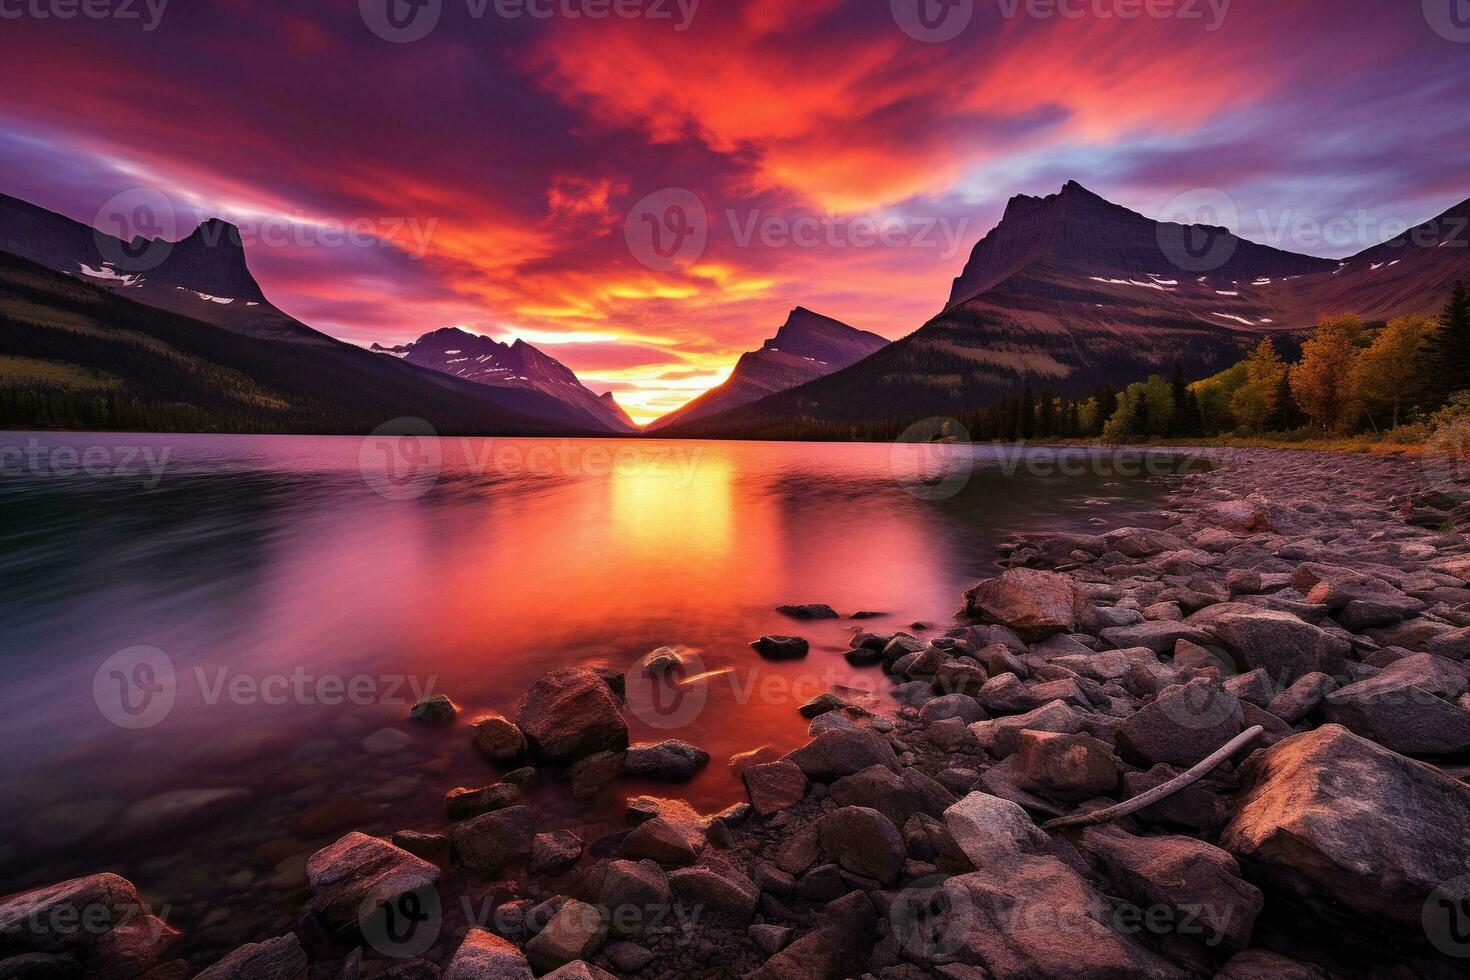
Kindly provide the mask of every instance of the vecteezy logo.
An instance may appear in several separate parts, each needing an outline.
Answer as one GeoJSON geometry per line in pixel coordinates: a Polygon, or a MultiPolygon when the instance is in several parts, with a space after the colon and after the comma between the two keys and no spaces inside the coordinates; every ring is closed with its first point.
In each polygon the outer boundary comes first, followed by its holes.
{"type": "Polygon", "coordinates": [[[968,26],[974,14],[974,0],[891,0],[891,11],[896,24],[913,39],[926,43],[943,43],[958,37],[968,26]]]}
{"type": "Polygon", "coordinates": [[[94,701],[105,718],[118,727],[135,730],[149,728],[162,722],[172,710],[176,693],[176,675],[170,658],[162,650],[147,646],[136,646],[119,651],[106,659],[95,672],[93,682],[94,701]]]}
{"type": "Polygon", "coordinates": [[[382,39],[394,43],[411,43],[422,39],[432,32],[438,24],[442,14],[443,0],[359,0],[359,9],[364,22],[373,33],[382,39]]]}
{"type": "Polygon", "coordinates": [[[393,420],[380,426],[365,438],[359,449],[359,467],[364,480],[373,491],[390,500],[405,500],[418,498],[429,492],[438,480],[442,462],[442,452],[436,430],[424,419],[408,417],[393,420]]]}
{"type": "Polygon", "coordinates": [[[667,188],[648,195],[639,201],[630,211],[625,222],[625,239],[631,254],[643,265],[656,271],[668,272],[686,268],[701,257],[708,242],[708,218],[702,202],[693,192],[682,188],[667,188]]]}
{"type": "Polygon", "coordinates": [[[909,494],[923,500],[942,500],[952,498],[963,490],[973,473],[974,459],[968,431],[957,419],[935,417],[916,422],[901,433],[890,450],[890,473],[909,494]]]}
{"type": "Polygon", "coordinates": [[[1427,898],[1422,911],[1422,924],[1431,943],[1444,954],[1460,959],[1470,958],[1470,875],[1464,875],[1444,882],[1427,898]]]}
{"type": "Polygon", "coordinates": [[[651,671],[637,664],[627,672],[625,680],[625,697],[629,710],[640,720],[651,727],[663,730],[683,728],[697,719],[703,711],[709,696],[709,686],[705,678],[705,663],[697,651],[680,647],[682,662],[663,671],[651,671]]]}
{"type": "Polygon", "coordinates": [[[959,885],[946,888],[946,878],[941,875],[933,875],[916,880],[903,888],[895,897],[890,907],[889,918],[892,934],[903,952],[912,958],[931,961],[941,956],[951,956],[961,949],[978,924],[975,908],[959,885]]]}
{"type": "Polygon", "coordinates": [[[391,893],[400,887],[409,888],[414,882],[391,877],[364,900],[359,909],[359,924],[363,937],[372,948],[386,957],[397,959],[417,958],[427,951],[437,939],[444,923],[438,892],[432,884],[406,890],[385,901],[378,896],[391,893]]]}
{"type": "Polygon", "coordinates": [[[151,188],[131,188],[113,196],[99,210],[94,223],[94,240],[104,263],[103,267],[92,271],[97,277],[109,279],[123,278],[155,269],[165,261],[174,247],[177,229],[176,215],[171,202],[163,193],[151,188]]]}
{"type": "Polygon", "coordinates": [[[1234,202],[1224,191],[1213,188],[1198,188],[1179,195],[1169,201],[1161,211],[1157,228],[1158,243],[1166,259],[1180,270],[1195,273],[1207,273],[1220,268],[1232,257],[1239,240],[1227,230],[1238,226],[1239,214],[1234,202]]]}
{"type": "Polygon", "coordinates": [[[1423,8],[1426,21],[1436,33],[1448,40],[1460,43],[1470,43],[1470,0],[1423,0],[1423,8]]]}

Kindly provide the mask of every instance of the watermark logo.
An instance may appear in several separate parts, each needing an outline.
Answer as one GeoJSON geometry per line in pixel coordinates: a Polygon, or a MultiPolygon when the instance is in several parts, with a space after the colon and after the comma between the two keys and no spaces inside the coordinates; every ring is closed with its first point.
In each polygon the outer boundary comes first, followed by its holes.
{"type": "Polygon", "coordinates": [[[98,709],[107,720],[121,728],[135,730],[150,728],[164,721],[172,710],[176,698],[177,681],[172,661],[163,651],[151,646],[135,646],[120,651],[107,658],[98,668],[93,679],[93,696],[98,709]]]}
{"type": "Polygon", "coordinates": [[[1422,924],[1431,943],[1441,952],[1449,956],[1462,959],[1470,958],[1470,875],[1463,875],[1443,883],[1430,894],[1422,909],[1422,924]]]}
{"type": "Polygon", "coordinates": [[[940,874],[918,879],[906,886],[895,896],[889,912],[889,922],[893,936],[902,952],[909,958],[921,962],[930,962],[957,954],[980,923],[973,903],[966,901],[962,891],[951,892],[944,887],[949,879],[940,874]]]}
{"type": "Polygon", "coordinates": [[[1422,0],[1424,15],[1430,27],[1439,35],[1447,40],[1459,43],[1470,43],[1470,0],[1422,0]]]}
{"type": "Polygon", "coordinates": [[[975,0],[890,0],[891,11],[895,22],[910,38],[925,43],[944,43],[957,38],[968,26],[973,18],[975,10],[975,0]]]}
{"type": "Polygon", "coordinates": [[[443,12],[443,0],[359,0],[359,8],[363,21],[376,36],[391,43],[410,43],[424,39],[437,27],[443,12]]]}
{"type": "Polygon", "coordinates": [[[630,210],[624,225],[625,240],[631,254],[643,265],[655,271],[666,272],[681,270],[699,260],[708,244],[709,230],[708,216],[701,201],[693,192],[683,188],[667,188],[645,196],[630,210]]]}
{"type": "Polygon", "coordinates": [[[405,416],[385,423],[366,436],[359,448],[359,468],[364,480],[372,490],[387,499],[399,501],[419,498],[428,493],[437,482],[442,464],[442,451],[436,430],[426,420],[405,416]]]}
{"type": "Polygon", "coordinates": [[[652,728],[667,730],[683,728],[694,722],[703,712],[709,697],[705,663],[697,651],[682,647],[677,649],[680,661],[664,669],[650,669],[639,663],[627,672],[625,679],[625,694],[627,706],[634,716],[652,728]]]}
{"type": "Polygon", "coordinates": [[[974,462],[969,433],[963,424],[954,418],[934,417],[910,425],[898,437],[890,449],[890,473],[903,489],[914,497],[924,500],[945,500],[953,497],[964,489],[973,474],[974,462]]]}
{"type": "Polygon", "coordinates": [[[1224,724],[1240,711],[1239,701],[1218,684],[1206,678],[1198,678],[1162,696],[1155,702],[1163,714],[1184,730],[1207,730],[1216,728],[1224,724]]]}
{"type": "Polygon", "coordinates": [[[391,959],[413,959],[421,956],[433,946],[443,926],[443,915],[438,891],[432,884],[413,887],[416,883],[405,876],[392,876],[363,901],[359,911],[359,924],[362,935],[372,949],[391,959]],[[408,889],[383,902],[378,895],[395,892],[401,887],[408,889]]]}
{"type": "Polygon", "coordinates": [[[24,19],[69,21],[80,17],[94,21],[109,20],[139,22],[143,31],[151,33],[160,26],[170,0],[0,0],[0,20],[17,20],[24,19]]]}
{"type": "Polygon", "coordinates": [[[1214,188],[1197,188],[1174,197],[1161,209],[1157,231],[1158,243],[1166,259],[1179,269],[1195,273],[1205,273],[1220,269],[1234,254],[1239,241],[1227,229],[1239,227],[1239,212],[1232,198],[1224,191],[1214,188]]]}
{"type": "Polygon", "coordinates": [[[1059,18],[1069,20],[1091,19],[1132,21],[1145,17],[1156,20],[1205,21],[1205,31],[1214,32],[1223,27],[1232,0],[1150,0],[1146,3],[1136,0],[998,0],[1002,16],[1010,21],[1022,15],[1034,20],[1050,20],[1059,18]]]}
{"type": "Polygon", "coordinates": [[[172,251],[178,230],[175,209],[167,196],[154,188],[136,187],[119,192],[102,205],[94,220],[94,241],[104,262],[103,267],[92,272],[103,278],[120,278],[153,270],[164,262],[172,251]]]}

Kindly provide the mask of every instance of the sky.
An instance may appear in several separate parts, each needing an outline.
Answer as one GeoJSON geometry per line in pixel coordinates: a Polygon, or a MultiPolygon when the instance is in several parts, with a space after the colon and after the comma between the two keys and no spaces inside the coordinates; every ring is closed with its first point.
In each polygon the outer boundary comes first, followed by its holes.
{"type": "Polygon", "coordinates": [[[185,235],[206,216],[239,224],[251,268],[273,303],[311,326],[353,343],[400,343],[450,324],[500,339],[523,338],[568,364],[593,391],[610,390],[640,423],[672,410],[725,378],[740,352],[759,346],[798,305],[895,339],[939,312],[974,243],[998,220],[1012,194],[1053,194],[1069,179],[1154,218],[1217,219],[1256,241],[1323,256],[1350,255],[1470,197],[1470,21],[1458,0],[369,0],[0,0],[0,190],[90,223],[137,222],[129,231],[185,235]]]}

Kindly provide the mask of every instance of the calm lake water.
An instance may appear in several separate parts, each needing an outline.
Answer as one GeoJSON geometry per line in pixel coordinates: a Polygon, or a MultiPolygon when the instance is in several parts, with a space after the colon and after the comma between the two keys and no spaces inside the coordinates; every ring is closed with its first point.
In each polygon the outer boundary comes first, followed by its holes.
{"type": "Polygon", "coordinates": [[[858,609],[888,613],[861,625],[891,631],[921,620],[935,633],[951,627],[965,587],[993,572],[997,544],[1013,531],[1114,523],[1156,505],[1161,485],[1131,457],[1069,455],[991,447],[486,439],[157,436],[0,433],[0,650],[7,668],[0,696],[1,892],[108,869],[131,877],[188,937],[184,952],[214,951],[289,928],[304,898],[304,858],[347,830],[442,829],[444,790],[492,782],[495,772],[471,750],[464,726],[433,729],[406,720],[409,704],[423,691],[448,693],[466,712],[513,711],[517,698],[542,672],[571,663],[626,669],[655,646],[686,646],[705,676],[673,693],[634,687],[628,713],[634,740],[687,739],[713,754],[711,765],[682,787],[620,781],[584,816],[556,798],[567,824],[590,833],[615,824],[622,798],[643,792],[680,796],[709,812],[744,797],[728,757],[765,745],[783,751],[806,740],[796,705],[835,686],[865,689],[882,705],[889,685],[878,670],[850,668],[842,657],[858,609]],[[803,661],[765,662],[747,644],[769,632],[805,635],[813,648],[803,661]],[[777,604],[829,602],[844,619],[798,624],[774,612],[777,604]]]}

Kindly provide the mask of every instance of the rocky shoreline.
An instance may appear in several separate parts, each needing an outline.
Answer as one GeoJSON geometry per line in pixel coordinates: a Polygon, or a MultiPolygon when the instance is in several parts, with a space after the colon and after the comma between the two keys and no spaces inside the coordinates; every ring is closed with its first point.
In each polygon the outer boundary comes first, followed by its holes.
{"type": "MultiPolygon", "coordinates": [[[[123,878],[103,873],[0,899],[0,976],[250,980],[674,977],[841,978],[1350,978],[1463,976],[1470,947],[1470,696],[1470,550],[1460,498],[1426,484],[1414,458],[1267,450],[1206,450],[1219,468],[1169,478],[1170,497],[1140,525],[1085,534],[1019,534],[1003,548],[1003,570],[966,592],[957,625],[940,636],[854,625],[847,662],[887,673],[903,708],[881,717],[833,692],[801,706],[812,740],[781,758],[737,756],[749,801],[707,816],[674,799],[631,797],[624,830],[586,841],[536,806],[535,785],[552,781],[585,798],[629,775],[678,784],[712,760],[681,739],[629,746],[622,673],[565,667],[536,681],[513,716],[464,719],[442,695],[414,707],[418,724],[460,726],[502,774],[498,782],[446,792],[447,834],[403,830],[387,840],[351,832],[309,859],[310,901],[291,932],[240,948],[212,967],[170,958],[178,937],[123,878]],[[1241,746],[1216,766],[1211,758],[1230,742],[1241,746]]],[[[634,671],[672,690],[687,682],[678,651],[659,650],[634,671]]],[[[751,644],[766,657],[814,657],[803,637],[765,636],[751,644]]],[[[797,619],[837,615],[815,603],[782,610],[797,619]]]]}

